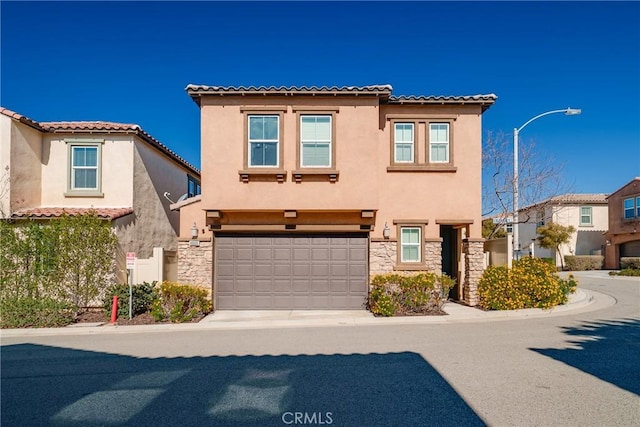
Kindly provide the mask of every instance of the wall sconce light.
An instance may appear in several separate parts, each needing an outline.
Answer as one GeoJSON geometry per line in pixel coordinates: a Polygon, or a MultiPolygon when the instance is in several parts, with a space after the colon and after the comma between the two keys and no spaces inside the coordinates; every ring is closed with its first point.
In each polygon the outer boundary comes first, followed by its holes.
{"type": "Polygon", "coordinates": [[[195,222],[191,228],[191,239],[195,240],[196,239],[198,238],[199,231],[197,226],[195,222]]]}
{"type": "Polygon", "coordinates": [[[611,244],[611,242],[608,238],[605,242],[606,244],[606,246],[610,246],[611,244]]]}
{"type": "Polygon", "coordinates": [[[390,229],[386,221],[383,230],[383,236],[385,239],[389,239],[390,237],[390,229]]]}

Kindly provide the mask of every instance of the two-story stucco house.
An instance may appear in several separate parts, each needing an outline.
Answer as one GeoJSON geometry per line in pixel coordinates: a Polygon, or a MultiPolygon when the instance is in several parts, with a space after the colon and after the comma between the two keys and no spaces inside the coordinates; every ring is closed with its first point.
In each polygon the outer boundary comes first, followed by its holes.
{"type": "Polygon", "coordinates": [[[607,194],[565,194],[549,198],[519,211],[519,241],[520,255],[531,255],[531,244],[533,244],[533,255],[539,257],[554,258],[557,266],[563,265],[560,256],[571,255],[602,255],[602,250],[605,242],[604,235],[608,227],[607,194]],[[573,226],[576,230],[572,234],[568,243],[561,246],[560,253],[550,249],[541,248],[537,241],[537,228],[549,222],[553,222],[565,226],[573,226]]]}
{"type": "Polygon", "coordinates": [[[179,213],[169,210],[170,202],[162,196],[166,191],[177,197],[185,193],[199,191],[200,172],[137,125],[107,122],[38,122],[4,108],[0,108],[0,218],[18,220],[29,218],[44,220],[59,216],[64,212],[72,215],[94,210],[103,219],[111,221],[118,238],[122,252],[135,252],[138,258],[150,258],[155,246],[175,253],[177,249],[177,236],[179,225],[179,213]]]}
{"type": "Polygon", "coordinates": [[[215,309],[361,309],[367,297],[370,275],[383,272],[424,270],[447,273],[457,279],[459,286],[450,295],[471,305],[477,304],[477,283],[483,269],[483,241],[481,234],[481,114],[495,102],[496,95],[458,96],[394,96],[389,85],[354,87],[228,87],[189,85],[186,90],[201,110],[202,196],[173,206],[181,211],[180,280],[212,286],[215,309]]]}
{"type": "Polygon", "coordinates": [[[605,236],[606,240],[605,253],[605,268],[612,269],[616,269],[620,268],[620,257],[640,257],[640,177],[636,177],[614,192],[608,197],[609,223],[608,231],[605,236]]]}

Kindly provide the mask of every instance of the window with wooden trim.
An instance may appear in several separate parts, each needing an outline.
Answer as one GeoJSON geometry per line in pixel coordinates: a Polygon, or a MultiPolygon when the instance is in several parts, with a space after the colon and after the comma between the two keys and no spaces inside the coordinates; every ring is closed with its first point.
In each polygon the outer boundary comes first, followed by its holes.
{"type": "Polygon", "coordinates": [[[422,260],[422,227],[406,226],[400,226],[400,259],[401,263],[420,263],[422,260]]]}
{"type": "Polygon", "coordinates": [[[332,115],[300,115],[300,167],[305,168],[330,168],[332,165],[332,115]]]}
{"type": "Polygon", "coordinates": [[[415,127],[414,123],[404,122],[394,122],[394,142],[393,146],[394,150],[394,163],[414,163],[415,159],[415,127]]]}
{"type": "Polygon", "coordinates": [[[248,115],[248,167],[278,167],[280,160],[280,115],[248,115]]]}
{"type": "Polygon", "coordinates": [[[429,123],[429,163],[449,163],[449,123],[429,123]]]}

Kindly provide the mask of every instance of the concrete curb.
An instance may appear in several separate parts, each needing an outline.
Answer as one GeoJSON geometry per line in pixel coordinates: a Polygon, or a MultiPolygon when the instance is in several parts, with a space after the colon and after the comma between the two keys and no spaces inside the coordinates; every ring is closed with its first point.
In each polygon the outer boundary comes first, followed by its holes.
{"type": "Polygon", "coordinates": [[[5,329],[0,331],[0,337],[48,336],[55,335],[93,335],[97,334],[167,332],[188,332],[199,331],[286,328],[352,326],[386,326],[443,324],[513,320],[552,317],[580,312],[593,311],[613,305],[617,302],[613,297],[599,292],[579,288],[574,295],[570,296],[568,304],[548,310],[536,309],[527,309],[507,311],[485,311],[455,303],[446,303],[444,309],[446,316],[414,316],[385,318],[377,317],[366,311],[320,311],[252,312],[217,312],[206,317],[198,323],[121,326],[116,325],[88,326],[75,325],[63,328],[5,329]]]}

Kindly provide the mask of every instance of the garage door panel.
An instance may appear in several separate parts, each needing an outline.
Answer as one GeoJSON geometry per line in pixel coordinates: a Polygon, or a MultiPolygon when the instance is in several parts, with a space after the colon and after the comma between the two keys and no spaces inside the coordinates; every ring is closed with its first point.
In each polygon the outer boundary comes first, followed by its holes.
{"type": "Polygon", "coordinates": [[[277,261],[287,261],[291,260],[292,256],[291,255],[291,249],[288,247],[284,248],[276,247],[273,250],[273,259],[277,261]]]}
{"type": "Polygon", "coordinates": [[[288,293],[292,291],[292,287],[291,280],[288,278],[284,279],[277,279],[273,281],[273,287],[274,295],[277,295],[277,293],[288,293]]]}
{"type": "Polygon", "coordinates": [[[293,235],[215,236],[215,292],[217,309],[360,309],[367,296],[368,270],[368,239],[365,234],[355,235],[293,235]]]}
{"type": "Polygon", "coordinates": [[[270,279],[255,279],[254,282],[254,289],[255,293],[261,292],[270,293],[271,293],[273,286],[272,280],[270,279]]]}
{"type": "Polygon", "coordinates": [[[309,292],[310,288],[310,283],[308,279],[301,280],[299,279],[292,279],[292,290],[295,292],[309,292]]]}
{"type": "Polygon", "coordinates": [[[330,290],[330,282],[327,280],[312,280],[311,283],[311,291],[314,292],[327,292],[327,294],[330,290]]]}
{"type": "Polygon", "coordinates": [[[258,264],[254,265],[254,276],[257,278],[271,278],[273,275],[273,266],[270,264],[258,264]]]}

